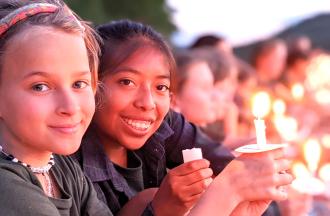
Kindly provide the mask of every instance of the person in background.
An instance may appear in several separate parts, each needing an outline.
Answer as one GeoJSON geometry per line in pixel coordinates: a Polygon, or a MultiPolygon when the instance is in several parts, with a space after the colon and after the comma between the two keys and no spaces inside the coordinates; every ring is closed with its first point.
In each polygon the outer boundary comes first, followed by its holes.
{"type": "Polygon", "coordinates": [[[177,70],[174,76],[172,87],[173,93],[171,100],[171,108],[174,110],[183,114],[187,120],[201,127],[205,127],[207,124],[212,123],[217,120],[217,115],[214,90],[214,77],[208,61],[205,55],[201,55],[195,51],[185,51],[176,55],[177,70]]]}
{"type": "Polygon", "coordinates": [[[221,52],[227,53],[228,54],[232,54],[233,52],[232,46],[231,45],[224,37],[216,35],[210,34],[205,34],[207,35],[202,35],[196,39],[194,43],[189,47],[192,50],[197,48],[206,47],[214,47],[221,52]]]}
{"type": "Polygon", "coordinates": [[[238,119],[238,108],[234,101],[234,96],[237,90],[237,81],[238,69],[236,59],[233,55],[229,55],[214,48],[208,47],[196,49],[195,48],[194,52],[200,52],[206,50],[203,53],[207,59],[211,68],[213,74],[214,80],[213,100],[216,105],[216,121],[210,123],[205,127],[204,131],[211,137],[219,141],[219,142],[223,142],[225,146],[231,149],[234,147],[238,140],[238,133],[237,129],[238,119]],[[222,137],[218,136],[222,134],[222,137]]]}
{"type": "Polygon", "coordinates": [[[254,51],[252,58],[252,66],[254,66],[257,73],[258,87],[263,86],[267,88],[275,88],[274,86],[277,84],[286,66],[287,52],[287,47],[285,43],[282,39],[271,39],[260,42],[256,49],[254,51]]]}
{"type": "Polygon", "coordinates": [[[287,65],[286,69],[283,74],[281,81],[286,87],[290,88],[295,84],[299,84],[304,85],[306,77],[307,77],[307,68],[310,63],[311,59],[310,54],[307,52],[302,52],[297,50],[295,51],[290,52],[287,58],[287,65]]]}
{"type": "Polygon", "coordinates": [[[255,133],[255,130],[253,122],[254,117],[251,108],[251,99],[256,90],[257,86],[257,82],[255,69],[250,65],[246,62],[242,60],[237,62],[239,70],[238,77],[238,85],[234,100],[239,109],[238,133],[244,137],[251,137],[251,135],[255,133]]]}

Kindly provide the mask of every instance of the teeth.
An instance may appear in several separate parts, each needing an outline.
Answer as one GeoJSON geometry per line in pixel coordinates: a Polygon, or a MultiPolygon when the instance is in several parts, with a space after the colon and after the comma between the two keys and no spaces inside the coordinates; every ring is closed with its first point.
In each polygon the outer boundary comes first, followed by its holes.
{"type": "Polygon", "coordinates": [[[149,128],[151,124],[151,121],[148,121],[134,120],[126,118],[123,118],[124,121],[128,124],[136,129],[143,130],[145,130],[149,128]]]}

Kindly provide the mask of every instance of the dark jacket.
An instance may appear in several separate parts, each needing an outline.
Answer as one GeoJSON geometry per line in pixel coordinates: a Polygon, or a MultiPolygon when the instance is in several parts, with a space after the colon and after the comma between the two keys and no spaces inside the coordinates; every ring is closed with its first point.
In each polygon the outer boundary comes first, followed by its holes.
{"type": "MultiPolygon", "coordinates": [[[[143,174],[144,188],[159,187],[167,172],[167,168],[173,168],[183,163],[182,150],[197,147],[202,148],[203,156],[211,162],[211,167],[216,175],[235,157],[227,149],[218,143],[208,138],[199,128],[192,124],[187,122],[181,114],[171,111],[166,117],[158,130],[148,140],[144,146],[135,152],[140,158],[142,162],[143,174]]],[[[131,197],[135,195],[131,190],[125,179],[116,170],[113,163],[110,161],[103,151],[102,146],[96,135],[91,127],[84,138],[80,149],[74,156],[79,162],[84,172],[92,181],[100,199],[107,203],[113,213],[117,213],[120,209],[131,197]]]]}

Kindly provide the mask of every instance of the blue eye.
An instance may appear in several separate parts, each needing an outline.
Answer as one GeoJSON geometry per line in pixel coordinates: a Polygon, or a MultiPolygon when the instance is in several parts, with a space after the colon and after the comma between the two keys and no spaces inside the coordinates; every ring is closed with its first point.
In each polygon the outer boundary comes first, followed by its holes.
{"type": "Polygon", "coordinates": [[[76,81],[75,83],[74,81],[73,88],[80,89],[84,88],[88,86],[88,83],[84,81],[76,81]]]}
{"type": "Polygon", "coordinates": [[[50,89],[46,84],[37,84],[32,86],[32,90],[40,92],[42,92],[46,91],[50,89]]]}

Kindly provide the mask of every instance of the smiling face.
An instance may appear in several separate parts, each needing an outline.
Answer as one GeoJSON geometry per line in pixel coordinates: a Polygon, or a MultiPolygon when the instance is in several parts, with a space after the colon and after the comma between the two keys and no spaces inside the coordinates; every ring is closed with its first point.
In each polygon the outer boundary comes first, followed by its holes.
{"type": "Polygon", "coordinates": [[[112,71],[107,74],[102,81],[104,85],[104,99],[100,107],[95,113],[94,122],[98,126],[100,137],[106,148],[113,148],[121,146],[127,149],[133,150],[141,148],[149,137],[158,129],[169,109],[170,101],[169,87],[170,85],[170,75],[169,66],[164,57],[158,50],[149,47],[147,48],[141,48],[133,54],[112,71]]]}
{"type": "Polygon", "coordinates": [[[93,115],[95,106],[93,90],[91,86],[91,76],[85,44],[80,34],[68,33],[54,28],[33,26],[15,36],[9,42],[2,60],[0,88],[0,102],[1,132],[5,150],[11,153],[19,159],[31,165],[48,157],[51,152],[66,155],[75,152],[79,146],[83,135],[93,115]]]}

